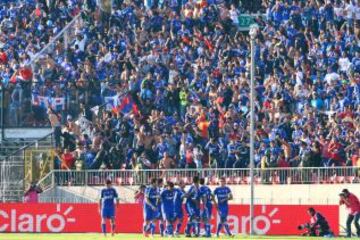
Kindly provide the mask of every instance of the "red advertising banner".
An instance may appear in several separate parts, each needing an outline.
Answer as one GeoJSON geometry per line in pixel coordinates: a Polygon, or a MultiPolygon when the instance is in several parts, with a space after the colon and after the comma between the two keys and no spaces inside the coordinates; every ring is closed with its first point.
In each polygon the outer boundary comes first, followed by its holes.
{"type": "MultiPolygon", "coordinates": [[[[46,233],[51,232],[101,232],[99,209],[97,204],[0,204],[0,232],[42,232],[46,233]]],[[[296,235],[301,233],[297,229],[298,225],[309,222],[310,218],[307,214],[307,209],[311,206],[303,205],[257,205],[255,208],[255,230],[257,234],[266,235],[296,235]]],[[[126,233],[141,233],[143,221],[142,210],[141,206],[137,204],[122,204],[117,208],[116,223],[117,232],[126,233]]],[[[244,234],[249,232],[249,205],[231,205],[228,220],[232,231],[237,234],[244,234]]],[[[328,221],[331,228],[337,236],[339,232],[339,207],[336,205],[316,205],[312,206],[323,215],[328,221]]],[[[215,231],[216,225],[219,220],[214,210],[212,222],[212,231],[215,231]]]]}

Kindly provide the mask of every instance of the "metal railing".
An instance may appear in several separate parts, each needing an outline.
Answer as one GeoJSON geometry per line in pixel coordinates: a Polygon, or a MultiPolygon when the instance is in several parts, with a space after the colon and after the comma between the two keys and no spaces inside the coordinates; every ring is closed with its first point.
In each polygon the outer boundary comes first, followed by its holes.
{"type": "MultiPolygon", "coordinates": [[[[51,186],[86,186],[84,185],[94,186],[103,185],[107,179],[112,179],[116,185],[133,185],[148,184],[152,178],[162,178],[166,181],[171,181],[175,182],[182,181],[186,183],[191,183],[192,177],[197,176],[203,177],[211,184],[217,184],[220,177],[225,177],[228,184],[250,184],[250,169],[169,169],[167,170],[143,170],[139,171],[131,170],[96,170],[74,171],[52,170],[52,177],[48,176],[45,180],[49,182],[51,177],[51,186]]],[[[356,167],[335,167],[331,168],[279,168],[255,169],[254,183],[258,184],[314,184],[337,183],[358,183],[360,179],[360,168],[356,167]]]]}
{"type": "Polygon", "coordinates": [[[34,167],[35,170],[38,165],[44,165],[38,157],[37,159],[35,154],[32,154],[33,159],[26,164],[25,160],[28,158],[27,153],[34,151],[39,151],[42,149],[47,152],[52,147],[53,143],[53,135],[52,133],[40,139],[27,144],[26,146],[21,147],[15,151],[10,152],[5,155],[0,156],[0,202],[11,201],[21,201],[22,199],[25,188],[27,188],[30,183],[31,182],[27,182],[26,177],[29,169],[31,169],[25,165],[30,165],[34,167]]]}

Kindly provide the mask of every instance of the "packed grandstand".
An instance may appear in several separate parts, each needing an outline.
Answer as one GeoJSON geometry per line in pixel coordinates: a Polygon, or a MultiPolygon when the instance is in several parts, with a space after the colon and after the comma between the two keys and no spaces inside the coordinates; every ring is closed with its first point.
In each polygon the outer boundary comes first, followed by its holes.
{"type": "Polygon", "coordinates": [[[254,19],[260,28],[256,41],[255,110],[256,125],[255,164],[260,168],[360,166],[360,2],[352,0],[323,0],[311,1],[291,0],[261,1],[257,6],[249,5],[248,1],[225,0],[191,1],[182,0],[158,1],[154,0],[114,1],[110,12],[97,8],[95,0],[44,1],[38,0],[17,1],[3,0],[0,4],[0,73],[4,103],[5,124],[11,126],[53,126],[55,142],[55,169],[96,169],[245,168],[249,167],[250,53],[250,39],[248,33],[239,29],[239,17],[245,13],[258,13],[254,19]],[[55,38],[76,16],[82,23],[74,29],[73,36],[65,45],[62,38],[55,38]],[[44,54],[37,55],[49,42],[52,48],[44,54]]]}

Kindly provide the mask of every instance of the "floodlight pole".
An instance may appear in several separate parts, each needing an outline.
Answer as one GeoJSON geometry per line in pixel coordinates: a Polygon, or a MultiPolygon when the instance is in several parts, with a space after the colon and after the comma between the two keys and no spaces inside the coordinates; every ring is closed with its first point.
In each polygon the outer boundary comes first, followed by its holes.
{"type": "Polygon", "coordinates": [[[5,125],[4,127],[5,119],[4,121],[5,116],[4,111],[5,104],[4,102],[5,98],[4,94],[5,96],[5,87],[2,85],[0,85],[1,97],[1,127],[1,141],[4,141],[5,139],[5,125]]]}
{"type": "Polygon", "coordinates": [[[254,84],[255,78],[255,41],[257,36],[258,28],[256,24],[250,26],[249,36],[250,35],[251,54],[250,85],[250,180],[251,178],[250,185],[251,190],[250,203],[250,235],[255,235],[254,226],[254,171],[254,127],[255,117],[254,119],[255,105],[254,103],[255,99],[254,84]]]}

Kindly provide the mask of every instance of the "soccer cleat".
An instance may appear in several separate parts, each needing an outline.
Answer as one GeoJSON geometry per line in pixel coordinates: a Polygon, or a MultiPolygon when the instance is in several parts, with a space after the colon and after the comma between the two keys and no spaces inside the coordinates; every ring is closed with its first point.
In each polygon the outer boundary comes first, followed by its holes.
{"type": "Polygon", "coordinates": [[[187,238],[191,238],[192,237],[191,234],[186,234],[185,237],[187,238]]]}

